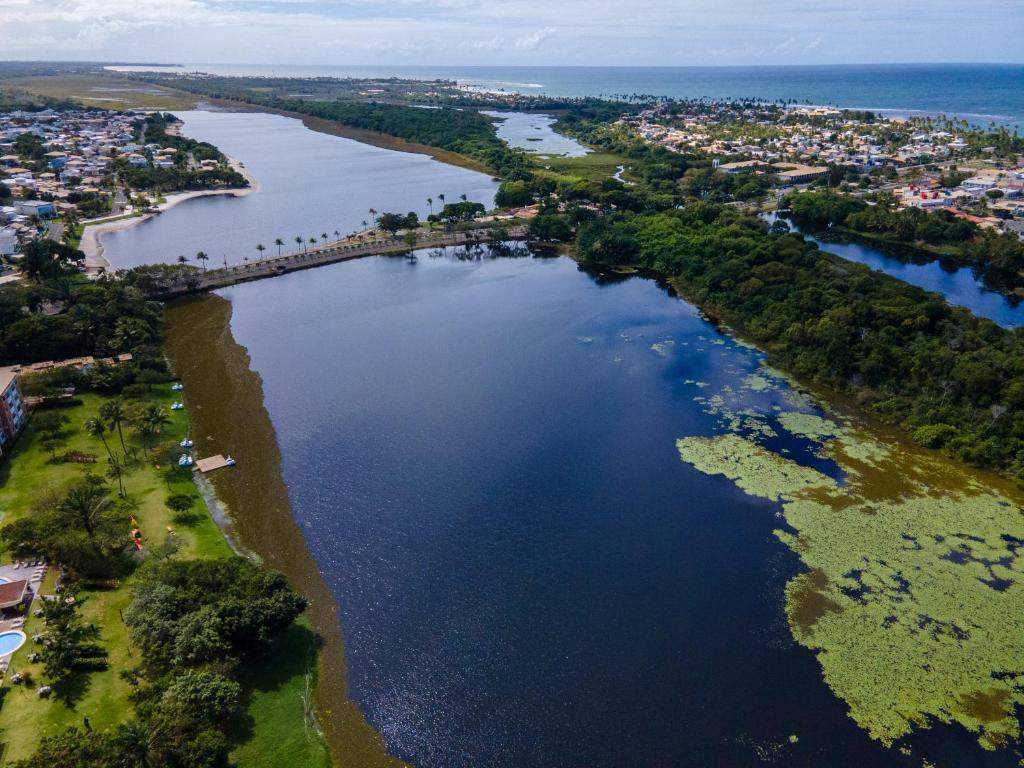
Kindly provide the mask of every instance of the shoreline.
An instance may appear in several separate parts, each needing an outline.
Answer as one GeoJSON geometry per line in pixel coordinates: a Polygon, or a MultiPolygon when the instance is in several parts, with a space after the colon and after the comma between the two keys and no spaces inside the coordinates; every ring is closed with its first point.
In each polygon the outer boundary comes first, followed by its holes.
{"type": "Polygon", "coordinates": [[[207,103],[220,108],[208,111],[231,111],[273,114],[298,120],[307,128],[316,132],[350,139],[368,145],[400,152],[428,155],[439,162],[471,170],[494,177],[494,171],[483,164],[464,155],[432,146],[410,142],[395,136],[370,130],[347,126],[336,121],[263,105],[256,105],[228,99],[211,98],[207,103]]]}
{"type": "Polygon", "coordinates": [[[154,206],[156,211],[116,218],[105,221],[101,219],[85,224],[81,238],[79,248],[85,255],[85,272],[92,278],[110,269],[111,263],[103,256],[104,250],[101,237],[106,233],[126,230],[141,224],[187,200],[205,197],[227,195],[234,197],[244,197],[260,190],[259,184],[241,161],[228,157],[230,167],[245,177],[250,186],[242,188],[237,187],[218,189],[185,191],[166,194],[165,201],[154,206]]]}
{"type": "Polygon", "coordinates": [[[198,455],[228,452],[237,459],[237,465],[202,478],[212,493],[211,515],[231,545],[285,575],[291,585],[310,601],[305,617],[320,639],[314,695],[316,720],[335,765],[365,768],[403,768],[403,763],[389,754],[382,735],[369,724],[358,704],[348,696],[347,665],[338,605],[311,553],[302,529],[294,517],[283,475],[276,431],[265,406],[262,378],[252,369],[248,351],[236,342],[231,331],[232,303],[214,293],[172,302],[165,307],[166,328],[165,351],[185,389],[183,393],[198,455]],[[205,345],[194,344],[197,336],[206,340],[205,345]]]}

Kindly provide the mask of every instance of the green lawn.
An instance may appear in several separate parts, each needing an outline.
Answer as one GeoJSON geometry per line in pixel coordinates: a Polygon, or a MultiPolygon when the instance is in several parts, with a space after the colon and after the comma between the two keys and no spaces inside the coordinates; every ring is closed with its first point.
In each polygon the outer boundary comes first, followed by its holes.
{"type": "Polygon", "coordinates": [[[582,179],[594,181],[602,181],[607,178],[614,176],[620,165],[628,165],[628,161],[619,155],[597,151],[577,158],[555,157],[544,157],[536,160],[541,167],[540,174],[562,180],[571,181],[575,179],[582,179]]]}
{"type": "MultiPolygon", "coordinates": [[[[109,669],[82,676],[75,700],[69,704],[53,699],[39,699],[34,690],[41,680],[41,667],[27,662],[34,644],[30,641],[12,657],[11,670],[31,673],[35,686],[4,684],[0,703],[0,739],[3,743],[2,763],[30,755],[41,736],[55,733],[88,717],[92,728],[102,730],[130,717],[129,687],[119,674],[138,662],[120,615],[130,601],[131,578],[112,588],[84,593],[83,616],[101,628],[101,642],[109,654],[109,669]]],[[[269,756],[287,755],[290,766],[319,768],[329,764],[322,739],[308,725],[302,698],[309,670],[315,670],[316,643],[308,629],[297,627],[290,633],[271,665],[255,674],[251,708],[252,724],[236,752],[240,767],[281,765],[269,756]]],[[[151,458],[125,476],[125,487],[146,546],[162,543],[172,531],[180,546],[178,557],[214,557],[228,555],[232,551],[204,506],[188,472],[176,468],[177,444],[186,433],[187,417],[184,411],[169,411],[171,423],[163,432],[151,458]],[[191,493],[198,498],[194,513],[175,524],[163,500],[172,493],[191,493]]],[[[0,468],[0,512],[5,522],[30,513],[33,500],[50,489],[60,489],[81,475],[88,465],[101,475],[106,468],[105,451],[99,441],[86,433],[82,425],[97,414],[103,398],[87,393],[81,405],[64,411],[70,419],[66,434],[66,448],[96,455],[96,465],[52,464],[31,424],[17,443],[14,454],[0,468]]],[[[156,402],[168,407],[178,396],[163,384],[141,405],[156,402]]],[[[41,621],[30,615],[25,630],[30,639],[41,621]]],[[[126,429],[125,438],[143,451],[126,429]]],[[[108,439],[113,447],[117,442],[116,434],[108,439]]]]}

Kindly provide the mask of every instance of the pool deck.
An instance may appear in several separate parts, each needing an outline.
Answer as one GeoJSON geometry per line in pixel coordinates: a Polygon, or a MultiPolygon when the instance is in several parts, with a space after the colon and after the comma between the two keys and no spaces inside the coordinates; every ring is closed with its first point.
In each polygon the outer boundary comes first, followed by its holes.
{"type": "MultiPolygon", "coordinates": [[[[24,625],[33,608],[33,604],[39,595],[39,591],[48,567],[44,562],[35,560],[29,560],[0,565],[0,579],[9,582],[24,580],[28,582],[25,599],[22,604],[27,604],[27,608],[24,614],[17,614],[13,608],[3,611],[0,621],[0,633],[11,631],[24,631],[24,625]]],[[[0,681],[6,673],[14,651],[0,656],[0,681]]]]}

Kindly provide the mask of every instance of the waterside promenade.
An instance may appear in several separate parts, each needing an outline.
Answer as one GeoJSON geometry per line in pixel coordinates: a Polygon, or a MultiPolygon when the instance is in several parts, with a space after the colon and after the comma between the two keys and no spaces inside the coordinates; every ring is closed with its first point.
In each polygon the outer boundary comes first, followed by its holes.
{"type": "MultiPolygon", "coordinates": [[[[466,231],[433,233],[419,236],[412,245],[400,236],[375,239],[369,242],[346,239],[326,243],[304,251],[251,261],[229,267],[190,272],[180,277],[155,281],[150,291],[152,296],[164,299],[222,288],[239,283],[265,279],[296,271],[369,256],[425,249],[488,243],[494,241],[496,229],[481,228],[466,231]]],[[[526,240],[527,230],[526,226],[516,226],[502,231],[497,239],[501,241],[526,240]]]]}

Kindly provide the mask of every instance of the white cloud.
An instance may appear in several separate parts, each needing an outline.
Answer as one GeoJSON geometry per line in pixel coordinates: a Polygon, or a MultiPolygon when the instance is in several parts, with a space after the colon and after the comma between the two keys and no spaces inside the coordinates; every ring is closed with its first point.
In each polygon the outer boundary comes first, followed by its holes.
{"type": "Polygon", "coordinates": [[[538,30],[526,36],[521,37],[514,42],[514,48],[523,51],[532,51],[537,49],[548,39],[556,33],[556,28],[548,26],[538,30]]]}
{"type": "Polygon", "coordinates": [[[743,0],[567,0],[543,4],[532,0],[0,0],[0,58],[66,58],[201,62],[508,64],[709,64],[924,60],[1020,60],[1019,39],[1024,27],[1024,9],[1020,0],[979,0],[967,5],[958,0],[743,0]]]}

